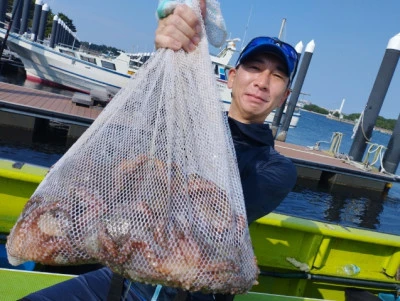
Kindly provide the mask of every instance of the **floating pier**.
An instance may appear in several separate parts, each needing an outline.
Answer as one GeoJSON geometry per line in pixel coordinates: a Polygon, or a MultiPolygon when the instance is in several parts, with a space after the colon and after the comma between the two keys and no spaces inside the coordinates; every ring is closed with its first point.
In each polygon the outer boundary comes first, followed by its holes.
{"type": "Polygon", "coordinates": [[[10,84],[0,82],[0,124],[29,131],[34,135],[37,130],[43,129],[44,126],[48,125],[50,121],[68,125],[67,141],[67,145],[73,143],[91,124],[101,112],[102,108],[96,107],[89,107],[73,101],[71,97],[10,84]]]}
{"type": "Polygon", "coordinates": [[[373,168],[369,169],[366,165],[360,162],[355,162],[345,157],[337,158],[327,151],[315,150],[305,146],[301,146],[279,141],[275,141],[275,149],[279,152],[292,160],[296,166],[298,174],[298,184],[309,187],[318,188],[323,188],[335,193],[349,192],[349,187],[354,195],[367,196],[375,196],[379,197],[382,193],[387,193],[393,183],[400,182],[400,176],[384,174],[373,168]]]}
{"type": "MultiPolygon", "coordinates": [[[[69,126],[67,137],[76,139],[88,128],[101,112],[102,108],[84,105],[70,97],[57,94],[4,83],[0,83],[0,125],[26,129],[33,131],[42,129],[44,123],[57,122],[69,126]]],[[[381,194],[388,191],[394,182],[400,182],[400,177],[388,175],[375,170],[367,170],[363,168],[361,163],[355,164],[344,158],[336,158],[331,154],[321,151],[276,140],[276,150],[291,159],[295,163],[298,173],[298,183],[307,186],[327,188],[331,192],[344,190],[348,192],[351,187],[351,193],[369,195],[374,194],[381,194]]],[[[86,94],[86,98],[91,97],[86,94]]]]}

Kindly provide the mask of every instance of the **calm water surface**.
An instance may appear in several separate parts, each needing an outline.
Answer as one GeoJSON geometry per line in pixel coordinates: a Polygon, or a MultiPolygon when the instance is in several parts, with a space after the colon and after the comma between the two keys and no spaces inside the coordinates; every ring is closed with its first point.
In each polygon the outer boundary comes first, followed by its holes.
{"type": "MultiPolygon", "coordinates": [[[[276,211],[282,213],[308,218],[314,220],[327,221],[347,226],[360,227],[400,235],[400,220],[398,216],[400,212],[400,184],[394,184],[387,196],[378,198],[373,196],[355,197],[351,195],[351,191],[345,194],[332,194],[328,192],[311,190],[305,187],[297,186],[280,205],[276,211]]],[[[340,152],[345,154],[349,152],[352,142],[351,138],[353,129],[353,125],[339,122],[314,113],[302,111],[302,115],[298,124],[297,128],[289,130],[286,142],[304,146],[313,146],[318,141],[327,141],[321,143],[321,149],[329,149],[329,143],[333,132],[340,132],[344,134],[340,152]]],[[[60,144],[47,142],[26,143],[11,141],[2,137],[0,132],[0,157],[51,167],[65,152],[67,148],[60,144]]],[[[0,81],[8,82],[32,88],[69,95],[73,93],[44,86],[26,81],[22,75],[16,76],[0,76],[0,81]]],[[[374,132],[372,138],[372,142],[384,145],[388,144],[391,135],[374,132]]],[[[400,176],[400,170],[395,173],[400,176]]]]}
{"type": "MultiPolygon", "coordinates": [[[[364,197],[353,197],[350,190],[347,194],[339,195],[321,191],[312,191],[303,187],[296,187],[276,210],[279,212],[286,213],[318,220],[334,222],[342,225],[355,226],[371,229],[375,229],[381,232],[385,232],[400,235],[400,220],[398,216],[400,212],[400,183],[395,183],[386,197],[377,197],[365,195],[364,197]]],[[[320,144],[322,149],[329,149],[331,139],[333,132],[339,132],[343,133],[343,138],[339,152],[344,154],[348,154],[352,144],[353,125],[329,119],[324,116],[304,111],[303,111],[297,128],[289,130],[286,142],[306,146],[313,146],[318,141],[327,141],[320,144]]],[[[371,138],[372,142],[387,146],[391,136],[380,132],[374,131],[371,138]]],[[[395,174],[400,175],[400,167],[395,174]]]]}

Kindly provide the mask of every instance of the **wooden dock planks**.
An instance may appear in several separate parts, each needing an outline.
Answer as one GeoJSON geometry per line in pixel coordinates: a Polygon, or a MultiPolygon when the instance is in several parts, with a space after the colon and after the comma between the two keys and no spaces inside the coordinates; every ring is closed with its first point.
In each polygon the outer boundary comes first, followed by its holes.
{"type": "Polygon", "coordinates": [[[102,112],[98,108],[78,106],[71,101],[71,97],[69,97],[57,94],[14,85],[6,83],[0,82],[0,108],[12,105],[17,105],[21,111],[28,109],[33,110],[38,113],[43,112],[52,112],[53,116],[61,115],[59,116],[69,115],[73,120],[74,116],[84,118],[92,121],[102,112]]]}

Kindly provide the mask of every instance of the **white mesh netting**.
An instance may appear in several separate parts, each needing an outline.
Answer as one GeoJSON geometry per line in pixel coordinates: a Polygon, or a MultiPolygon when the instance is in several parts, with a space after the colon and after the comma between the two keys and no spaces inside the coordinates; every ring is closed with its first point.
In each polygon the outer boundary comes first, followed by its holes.
{"type": "Polygon", "coordinates": [[[256,281],[258,270],[250,239],[239,174],[229,128],[220,102],[208,52],[207,40],[204,36],[198,49],[190,54],[161,49],[139,70],[127,87],[119,92],[90,127],[53,167],[29,200],[8,238],[7,250],[10,263],[17,264],[27,260],[54,265],[79,264],[99,262],[132,280],[178,287],[192,291],[239,293],[249,290],[256,281]]]}

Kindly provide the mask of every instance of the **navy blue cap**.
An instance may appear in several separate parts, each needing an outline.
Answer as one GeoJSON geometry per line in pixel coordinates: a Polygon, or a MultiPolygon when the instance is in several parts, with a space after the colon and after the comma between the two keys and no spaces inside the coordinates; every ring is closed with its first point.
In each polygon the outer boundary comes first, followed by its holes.
{"type": "Polygon", "coordinates": [[[279,57],[285,63],[287,74],[290,80],[293,79],[297,70],[298,58],[298,54],[293,46],[282,41],[277,38],[263,37],[256,37],[250,41],[240,54],[236,64],[236,66],[247,60],[256,54],[263,53],[271,53],[279,57]]]}

